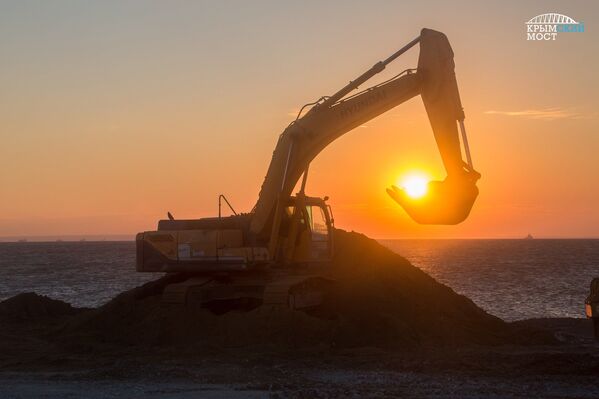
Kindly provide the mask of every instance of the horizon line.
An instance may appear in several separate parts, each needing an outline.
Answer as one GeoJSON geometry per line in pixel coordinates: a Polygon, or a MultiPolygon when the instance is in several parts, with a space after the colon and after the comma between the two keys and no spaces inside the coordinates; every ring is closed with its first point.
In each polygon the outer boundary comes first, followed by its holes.
{"type": "MultiPolygon", "coordinates": [[[[14,235],[0,236],[0,242],[6,243],[15,242],[78,242],[82,241],[91,242],[103,242],[107,241],[118,242],[128,242],[135,241],[135,234],[48,234],[46,235],[14,235]]],[[[371,237],[363,233],[357,232],[377,241],[408,240],[523,240],[527,238],[526,236],[484,236],[472,237],[473,236],[462,237],[371,237]]],[[[533,239],[539,240],[572,239],[585,239],[592,240],[599,239],[599,236],[560,236],[543,235],[539,236],[533,236],[533,239]]]]}

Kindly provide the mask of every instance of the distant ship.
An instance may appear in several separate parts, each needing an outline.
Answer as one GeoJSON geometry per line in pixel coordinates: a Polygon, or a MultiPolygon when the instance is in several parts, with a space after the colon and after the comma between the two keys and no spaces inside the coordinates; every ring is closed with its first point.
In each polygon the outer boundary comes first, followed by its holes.
{"type": "Polygon", "coordinates": [[[534,238],[530,233],[523,239],[530,240],[534,239],[534,238]]]}
{"type": "Polygon", "coordinates": [[[22,243],[27,242],[27,239],[19,239],[18,242],[22,243]]]}

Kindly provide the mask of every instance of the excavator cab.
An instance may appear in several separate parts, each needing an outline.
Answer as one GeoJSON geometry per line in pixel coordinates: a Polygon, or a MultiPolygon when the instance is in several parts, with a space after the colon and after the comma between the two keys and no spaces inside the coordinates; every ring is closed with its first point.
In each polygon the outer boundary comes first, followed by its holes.
{"type": "Polygon", "coordinates": [[[327,198],[309,197],[299,194],[290,198],[281,221],[280,234],[277,255],[279,259],[296,264],[312,264],[330,261],[333,250],[333,220],[330,212],[330,208],[326,203],[327,198]]]}

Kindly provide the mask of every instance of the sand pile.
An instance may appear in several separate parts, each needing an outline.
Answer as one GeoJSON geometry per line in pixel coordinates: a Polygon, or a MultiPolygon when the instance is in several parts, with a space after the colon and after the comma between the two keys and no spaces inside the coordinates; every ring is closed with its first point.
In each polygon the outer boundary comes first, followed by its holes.
{"type": "Polygon", "coordinates": [[[85,310],[83,309],[74,308],[69,304],[59,300],[55,300],[35,293],[21,293],[0,303],[0,321],[7,322],[35,322],[72,316],[85,310]]]}
{"type": "Polygon", "coordinates": [[[355,328],[355,332],[346,331],[347,339],[390,343],[401,341],[407,344],[452,344],[467,343],[498,344],[514,338],[508,324],[482,310],[466,297],[458,294],[448,287],[438,282],[421,270],[411,264],[404,258],[392,252],[375,241],[360,234],[340,231],[335,237],[339,255],[334,263],[334,270],[340,281],[335,298],[335,305],[339,314],[343,315],[347,321],[346,328],[355,328]]]}
{"type": "Polygon", "coordinates": [[[312,347],[317,346],[341,348],[345,347],[368,346],[387,348],[415,349],[422,346],[457,345],[473,343],[490,345],[514,342],[520,339],[508,324],[478,308],[472,301],[439,283],[403,258],[363,235],[337,231],[335,243],[338,255],[333,264],[333,273],[338,282],[334,291],[325,305],[325,312],[319,317],[285,309],[261,308],[246,313],[232,312],[217,316],[205,310],[162,304],[159,296],[166,285],[184,278],[184,276],[170,275],[132,290],[123,293],[97,309],[78,312],[66,304],[58,304],[46,298],[31,297],[32,302],[40,302],[34,306],[14,306],[17,296],[0,304],[2,312],[24,313],[31,315],[70,314],[68,321],[50,334],[52,340],[71,349],[91,351],[106,345],[124,347],[136,346],[153,347],[184,346],[189,349],[246,348],[250,350],[312,347]]]}

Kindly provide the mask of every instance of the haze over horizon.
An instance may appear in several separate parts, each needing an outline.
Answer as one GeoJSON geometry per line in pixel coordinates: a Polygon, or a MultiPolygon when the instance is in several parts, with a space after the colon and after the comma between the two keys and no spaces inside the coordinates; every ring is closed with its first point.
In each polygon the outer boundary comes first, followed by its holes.
{"type": "MultiPolygon", "coordinates": [[[[0,49],[4,63],[0,73],[0,160],[0,237],[132,235],[139,231],[152,230],[168,210],[178,218],[216,216],[218,195],[224,193],[238,211],[249,211],[254,205],[277,139],[302,105],[333,92],[416,37],[424,26],[448,35],[454,51],[457,75],[475,168],[481,172],[480,194],[469,218],[458,226],[423,226],[415,224],[384,190],[407,172],[421,169],[437,180],[445,176],[421,99],[415,98],[335,141],[311,164],[307,194],[329,197],[337,226],[379,238],[520,238],[529,233],[536,237],[599,237],[599,99],[599,52],[599,3],[542,1],[486,3],[425,1],[414,3],[371,2],[283,3],[271,1],[245,2],[102,2],[90,3],[21,1],[0,4],[0,49]],[[525,21],[546,12],[559,12],[585,23],[585,33],[560,34],[556,41],[540,42],[526,41],[525,21]]],[[[414,48],[379,77],[378,82],[415,65],[419,48],[414,48]]]]}

